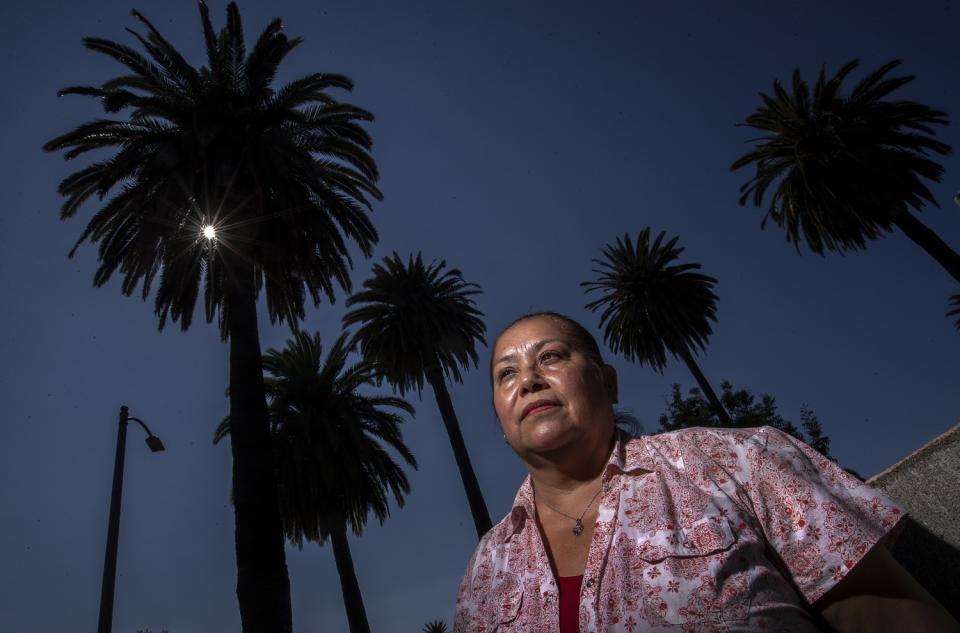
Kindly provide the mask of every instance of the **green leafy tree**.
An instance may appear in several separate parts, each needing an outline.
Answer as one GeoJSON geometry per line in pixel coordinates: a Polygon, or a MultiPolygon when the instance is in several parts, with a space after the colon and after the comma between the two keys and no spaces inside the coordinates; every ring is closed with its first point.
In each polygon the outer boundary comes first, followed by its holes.
{"type": "MultiPolygon", "coordinates": [[[[410,489],[408,478],[386,448],[391,448],[409,465],[416,468],[416,460],[401,439],[402,413],[413,415],[413,407],[401,398],[364,395],[359,391],[374,381],[371,364],[363,362],[348,367],[347,358],[351,348],[344,333],[334,344],[323,361],[320,336],[297,332],[282,351],[268,350],[263,359],[271,425],[271,437],[276,460],[284,533],[291,542],[301,548],[305,540],[323,544],[327,539],[331,541],[351,633],[369,633],[369,626],[347,538],[347,527],[359,537],[371,512],[381,524],[389,514],[389,497],[401,508],[410,489]]],[[[214,438],[215,443],[231,432],[230,417],[220,423],[214,438]]]]}
{"type": "Polygon", "coordinates": [[[824,433],[818,418],[808,406],[802,404],[800,414],[801,427],[806,435],[805,440],[809,445],[822,454],[829,457],[829,447],[832,440],[824,433]]]}
{"type": "Polygon", "coordinates": [[[359,343],[363,356],[375,364],[378,376],[388,382],[402,395],[415,388],[420,394],[426,381],[433,389],[453,451],[479,538],[492,528],[492,524],[461,433],[458,420],[446,386],[446,378],[462,383],[461,369],[479,365],[476,343],[484,343],[485,326],[471,296],[481,293],[479,286],[464,281],[458,269],[447,269],[445,260],[425,265],[420,254],[406,262],[395,252],[373,267],[373,275],[363,283],[363,289],[347,299],[347,307],[357,306],[343,317],[344,326],[360,325],[352,340],[359,343]]]}
{"type": "Polygon", "coordinates": [[[786,231],[786,238],[798,248],[801,240],[814,252],[863,250],[868,242],[898,229],[926,252],[960,282],[960,255],[915,216],[928,204],[939,206],[924,181],[940,182],[944,168],[931,158],[931,154],[947,155],[951,147],[935,138],[934,126],[947,124],[947,114],[914,101],[886,98],[912,80],[913,76],[887,77],[901,62],[894,60],[865,75],[847,95],[842,90],[844,80],[860,63],[851,60],[828,79],[823,67],[812,90],[795,69],[789,91],[779,80],[773,82],[773,96],[761,93],[762,105],[746,119],[745,125],[762,132],[753,149],[733,163],[731,170],[754,165],[754,176],[741,187],[740,205],[763,206],[766,193],[773,188],[761,227],[771,220],[786,231]]]}
{"type": "Polygon", "coordinates": [[[730,381],[721,381],[721,399],[724,407],[729,413],[730,421],[723,421],[697,388],[691,388],[685,397],[677,383],[673,384],[667,402],[667,411],[659,417],[660,431],[670,431],[694,427],[748,428],[763,426],[773,426],[807,443],[825,456],[830,457],[829,452],[830,439],[823,431],[820,421],[810,408],[805,405],[801,407],[800,417],[802,430],[779,413],[775,398],[767,393],[757,396],[745,389],[734,389],[730,381]]]}
{"type": "Polygon", "coordinates": [[[77,170],[62,181],[58,190],[65,198],[60,217],[71,218],[88,199],[101,203],[71,253],[85,241],[99,244],[99,264],[93,284],[100,287],[119,271],[122,292],[128,296],[138,289],[145,300],[155,287],[155,308],[161,330],[169,318],[188,329],[201,288],[207,322],[217,316],[221,335],[230,345],[230,400],[238,596],[243,630],[248,633],[282,633],[292,630],[288,579],[271,453],[257,322],[257,295],[263,290],[271,322],[302,319],[307,293],[317,305],[324,294],[332,301],[335,287],[350,291],[348,241],[368,257],[378,237],[367,215],[372,199],[379,199],[376,165],[368,153],[372,141],[359,123],[373,120],[369,112],[330,97],[329,88],[352,89],[351,80],[341,75],[315,73],[274,89],[273,81],[281,62],[302,40],[285,36],[279,19],[269,23],[247,55],[239,11],[233,2],[227,8],[227,25],[216,34],[205,3],[199,5],[208,65],[195,69],[140,13],[133,13],[146,28],[146,36],[131,31],[145,52],[106,39],[86,38],[83,45],[124,65],[127,72],[96,87],[70,87],[58,93],[96,97],[111,118],[96,119],[52,140],[43,147],[72,159],[95,150],[110,150],[110,157],[77,170]]]}
{"type": "Polygon", "coordinates": [[[651,244],[650,228],[646,227],[639,233],[635,247],[628,234],[603,249],[604,259],[593,259],[599,267],[593,271],[599,275],[597,281],[583,282],[586,292],[600,291],[601,297],[587,304],[587,308],[595,312],[602,309],[599,325],[604,328],[604,340],[615,353],[624,355],[627,360],[650,365],[655,371],[662,372],[665,367],[667,352],[683,360],[706,396],[717,416],[729,425],[729,417],[718,397],[694,359],[697,350],[704,350],[712,330],[710,322],[716,322],[717,296],[712,292],[717,279],[697,272],[702,266],[696,263],[680,264],[675,262],[684,249],[676,246],[679,238],[675,237],[663,244],[665,233],[661,232],[651,244]]]}

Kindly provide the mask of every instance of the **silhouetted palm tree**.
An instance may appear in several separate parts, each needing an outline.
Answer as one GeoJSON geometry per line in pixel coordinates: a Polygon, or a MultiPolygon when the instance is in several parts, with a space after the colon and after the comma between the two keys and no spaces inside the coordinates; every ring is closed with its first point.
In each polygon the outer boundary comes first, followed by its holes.
{"type": "Polygon", "coordinates": [[[661,374],[665,366],[667,350],[684,361],[725,426],[733,425],[715,392],[693,358],[698,349],[703,350],[712,331],[710,321],[716,322],[716,296],[712,291],[717,279],[692,271],[701,269],[700,264],[674,264],[684,249],[676,247],[677,237],[663,244],[665,233],[661,232],[651,244],[650,228],[646,227],[639,233],[635,248],[628,234],[602,250],[605,258],[592,260],[601,268],[593,270],[600,276],[597,281],[581,283],[588,293],[598,289],[603,296],[587,304],[587,308],[595,312],[602,307],[600,324],[604,329],[604,340],[615,353],[623,354],[627,360],[649,365],[661,374]]]}
{"type": "Polygon", "coordinates": [[[378,376],[386,380],[402,394],[415,387],[420,394],[425,381],[432,387],[450,440],[479,537],[493,527],[466,448],[445,382],[447,377],[462,383],[460,367],[477,366],[478,358],[475,343],[484,343],[485,326],[471,296],[482,292],[476,284],[465,282],[457,269],[445,270],[446,261],[424,265],[420,254],[405,263],[396,252],[373,267],[373,276],[362,284],[364,289],[347,299],[347,306],[360,306],[344,315],[344,327],[360,324],[353,340],[359,343],[365,357],[376,364],[378,376]]]}
{"type": "Polygon", "coordinates": [[[230,397],[238,575],[237,591],[243,628],[248,633],[282,633],[291,630],[289,587],[273,470],[265,465],[271,460],[255,302],[262,287],[271,321],[301,319],[307,292],[316,304],[323,293],[332,300],[335,286],[350,291],[348,239],[368,257],[378,237],[367,215],[371,198],[379,199],[376,167],[368,152],[372,141],[357,122],[373,120],[368,111],[334,100],[326,91],[331,88],[352,89],[350,79],[336,74],[312,74],[275,89],[271,86],[279,64],[301,40],[284,36],[279,19],[269,23],[247,55],[239,12],[234,2],[228,6],[226,27],[215,34],[204,2],[199,3],[208,66],[196,69],[140,14],[133,13],[147,28],[146,37],[133,33],[147,53],[100,38],[85,38],[84,45],[123,64],[130,71],[97,87],[72,87],[59,92],[97,97],[108,114],[126,113],[116,119],[96,119],[46,143],[44,150],[63,151],[67,160],[101,148],[115,153],[64,178],[58,190],[66,198],[60,217],[69,219],[87,199],[112,196],[92,218],[71,253],[87,239],[100,245],[94,284],[101,287],[117,271],[123,276],[121,290],[128,295],[139,289],[146,300],[156,280],[155,307],[161,329],[169,317],[187,330],[202,287],[207,321],[218,315],[221,335],[230,341],[230,397]]]}
{"type": "Polygon", "coordinates": [[[770,219],[786,230],[787,239],[798,248],[802,239],[814,253],[863,249],[867,241],[879,238],[896,227],[934,258],[960,282],[960,256],[911,213],[911,208],[920,212],[927,202],[939,207],[923,180],[939,182],[944,168],[928,156],[932,153],[946,155],[951,147],[935,139],[933,126],[947,124],[947,114],[911,100],[886,100],[894,90],[913,80],[913,76],[885,77],[901,63],[896,59],[867,74],[848,95],[840,94],[844,79],[859,63],[851,60],[828,79],[822,67],[812,93],[797,69],[793,72],[791,92],[775,80],[773,96],[760,94],[764,104],[746,119],[745,125],[765,133],[755,141],[756,147],[732,164],[732,171],[755,163],[755,175],[741,187],[740,205],[751,199],[756,206],[761,206],[768,189],[776,184],[763,224],[770,219]]]}
{"type": "Polygon", "coordinates": [[[445,622],[439,619],[427,623],[422,630],[422,633],[448,633],[448,629],[445,622]]]}
{"type": "MultiPolygon", "coordinates": [[[[389,495],[401,508],[410,489],[407,476],[383,446],[389,446],[416,469],[416,461],[402,440],[400,425],[403,417],[389,408],[413,415],[413,407],[401,398],[362,395],[358,389],[373,382],[372,365],[363,362],[347,367],[348,346],[345,333],[335,343],[323,362],[320,336],[297,332],[282,351],[268,350],[263,359],[279,488],[284,530],[290,541],[302,549],[304,540],[322,543],[331,539],[351,633],[369,633],[369,626],[346,535],[348,525],[355,535],[360,535],[371,511],[381,524],[389,514],[389,495]]],[[[220,423],[214,438],[215,443],[230,432],[230,417],[220,423]]]]}
{"type": "Polygon", "coordinates": [[[951,310],[947,312],[947,317],[957,317],[955,324],[955,328],[960,332],[960,294],[952,295],[950,299],[951,310]]]}

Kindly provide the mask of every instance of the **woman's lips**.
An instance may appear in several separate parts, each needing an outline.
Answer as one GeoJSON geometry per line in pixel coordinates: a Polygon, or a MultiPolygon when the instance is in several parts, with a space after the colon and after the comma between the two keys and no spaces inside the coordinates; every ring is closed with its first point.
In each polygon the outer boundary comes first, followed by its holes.
{"type": "Polygon", "coordinates": [[[521,420],[522,420],[531,415],[537,414],[547,410],[558,406],[556,402],[542,401],[531,404],[526,408],[525,408],[521,416],[521,420]]]}

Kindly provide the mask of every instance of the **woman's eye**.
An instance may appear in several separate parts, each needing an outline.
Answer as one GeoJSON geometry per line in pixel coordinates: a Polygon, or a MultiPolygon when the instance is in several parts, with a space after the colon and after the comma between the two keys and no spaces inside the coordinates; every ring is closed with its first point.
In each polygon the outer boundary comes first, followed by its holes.
{"type": "Polygon", "coordinates": [[[497,381],[498,383],[502,382],[512,374],[514,370],[511,368],[506,368],[497,373],[497,381]]]}
{"type": "Polygon", "coordinates": [[[561,358],[561,354],[556,351],[546,351],[541,354],[539,359],[541,363],[552,361],[561,358]]]}

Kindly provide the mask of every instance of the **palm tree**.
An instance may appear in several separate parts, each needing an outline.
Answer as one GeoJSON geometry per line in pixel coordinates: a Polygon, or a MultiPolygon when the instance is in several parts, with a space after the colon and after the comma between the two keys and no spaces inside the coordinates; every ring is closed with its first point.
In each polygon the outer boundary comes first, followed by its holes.
{"type": "Polygon", "coordinates": [[[360,306],[344,315],[343,322],[345,327],[360,323],[353,340],[359,343],[364,356],[376,364],[378,377],[386,380],[402,395],[414,388],[421,394],[425,380],[432,387],[450,440],[478,535],[482,537],[492,526],[489,514],[467,452],[453,405],[446,387],[446,377],[462,383],[460,368],[479,365],[475,342],[484,342],[485,326],[471,296],[481,293],[479,286],[465,282],[457,269],[445,270],[445,260],[424,265],[421,254],[405,263],[396,252],[373,267],[373,276],[363,283],[364,290],[353,295],[346,301],[346,306],[360,306]]]}
{"type": "Polygon", "coordinates": [[[635,248],[628,234],[603,249],[604,260],[593,259],[600,268],[593,271],[600,276],[597,281],[580,283],[588,293],[598,289],[602,296],[586,305],[593,313],[602,308],[600,326],[604,328],[604,340],[615,353],[623,354],[627,360],[650,365],[655,371],[662,372],[666,364],[666,351],[684,361],[725,426],[732,426],[731,419],[693,357],[698,349],[703,350],[712,331],[710,321],[716,322],[716,296],[712,291],[717,279],[692,271],[701,269],[700,264],[673,264],[685,249],[677,247],[677,236],[663,244],[665,233],[661,232],[651,244],[649,226],[639,233],[635,248]]]}
{"type": "Polygon", "coordinates": [[[86,200],[113,195],[91,219],[70,255],[85,241],[99,243],[99,263],[93,285],[102,287],[116,271],[123,275],[121,291],[128,296],[138,289],[146,300],[156,280],[155,309],[161,330],[169,317],[187,330],[202,286],[207,322],[217,316],[222,338],[230,343],[230,403],[238,576],[237,590],[244,632],[282,633],[291,630],[289,587],[275,481],[270,463],[269,425],[264,395],[256,304],[263,287],[271,321],[302,319],[306,292],[318,305],[322,293],[332,301],[335,286],[350,291],[348,239],[368,257],[378,237],[367,215],[371,199],[379,199],[376,165],[368,153],[372,142],[358,122],[373,120],[370,113],[327,95],[328,88],[352,89],[350,79],[336,74],[313,74],[276,89],[271,86],[280,63],[302,40],[285,36],[279,19],[269,23],[247,55],[239,12],[234,2],[228,6],[226,27],[215,34],[205,3],[198,2],[209,65],[196,69],[140,14],[133,12],[146,28],[146,37],[131,31],[147,53],[106,39],[85,38],[85,47],[115,59],[130,71],[97,87],[70,87],[59,92],[97,97],[108,115],[125,112],[125,116],[94,120],[46,143],[45,151],[63,151],[67,160],[101,148],[115,153],[78,171],[63,179],[58,190],[65,198],[60,218],[71,218],[86,200]]]}
{"type": "Polygon", "coordinates": [[[922,210],[926,203],[939,206],[923,180],[939,182],[944,168],[929,157],[931,153],[947,155],[951,147],[935,139],[933,126],[947,124],[947,114],[911,100],[886,100],[892,92],[913,80],[912,76],[886,77],[901,61],[890,61],[864,77],[847,96],[840,93],[844,78],[860,64],[855,59],[842,67],[828,80],[822,67],[812,93],[797,68],[793,74],[791,92],[775,80],[773,97],[761,93],[763,104],[746,119],[745,125],[763,132],[753,149],[732,164],[732,171],[755,163],[755,175],[741,187],[740,205],[751,199],[756,207],[762,205],[767,190],[776,183],[762,226],[770,219],[785,229],[787,239],[799,249],[801,238],[814,253],[864,249],[868,240],[878,239],[896,227],[938,261],[954,278],[960,281],[960,256],[910,212],[922,210]]]}
{"type": "MultiPolygon", "coordinates": [[[[388,515],[390,495],[401,508],[410,489],[407,476],[383,446],[388,446],[416,469],[416,461],[401,439],[399,411],[412,415],[413,407],[401,398],[362,395],[359,390],[373,381],[372,365],[363,362],[347,367],[347,356],[351,350],[345,333],[334,344],[323,362],[320,336],[297,332],[282,351],[268,349],[263,359],[271,425],[271,434],[277,469],[283,527],[288,540],[302,549],[305,540],[322,544],[329,538],[332,544],[351,633],[369,633],[368,622],[347,539],[347,526],[359,537],[371,511],[381,524],[388,515]]],[[[230,432],[230,417],[220,423],[214,437],[214,444],[230,432]]]]}

